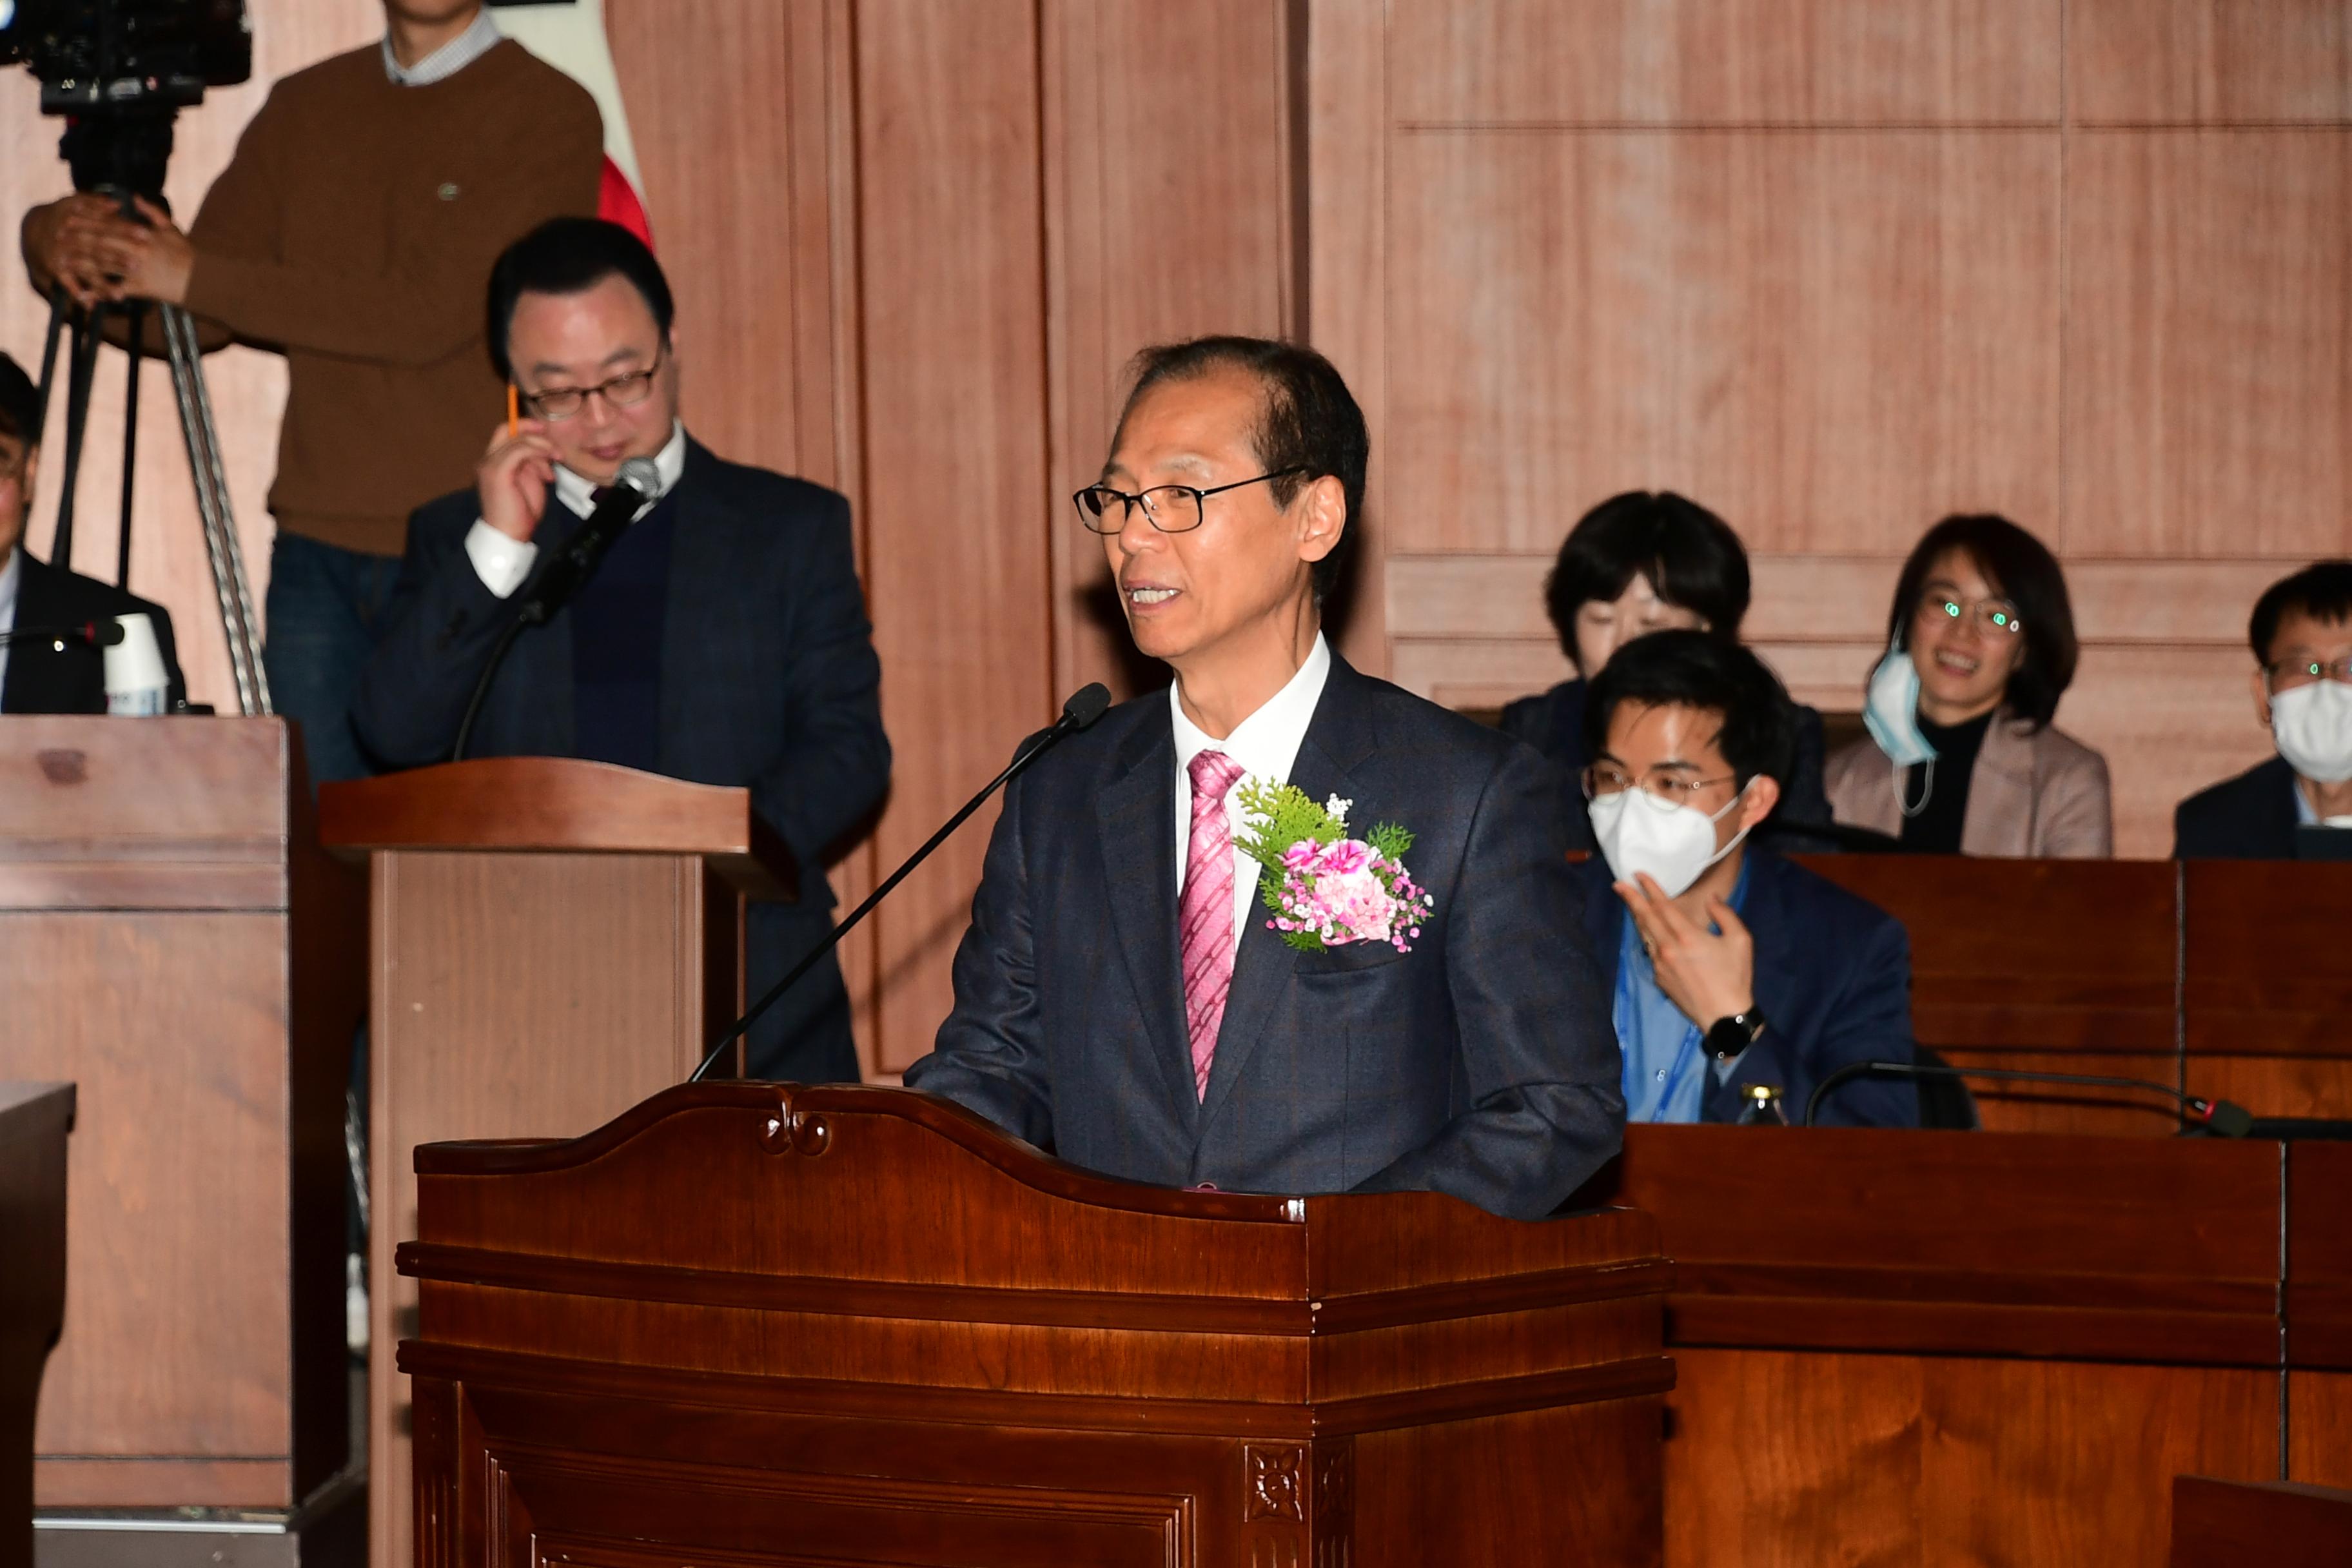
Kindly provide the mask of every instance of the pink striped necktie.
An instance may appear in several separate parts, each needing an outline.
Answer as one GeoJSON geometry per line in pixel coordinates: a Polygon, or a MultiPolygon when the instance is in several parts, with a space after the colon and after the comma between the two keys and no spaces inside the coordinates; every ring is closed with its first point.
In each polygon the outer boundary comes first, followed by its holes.
{"type": "Polygon", "coordinates": [[[1225,753],[1212,750],[1198,752],[1188,765],[1192,795],[1186,876],[1179,909],[1181,949],[1191,1055],[1197,1096],[1203,1100],[1233,974],[1235,952],[1234,845],[1224,802],[1226,794],[1246,771],[1225,753]]]}

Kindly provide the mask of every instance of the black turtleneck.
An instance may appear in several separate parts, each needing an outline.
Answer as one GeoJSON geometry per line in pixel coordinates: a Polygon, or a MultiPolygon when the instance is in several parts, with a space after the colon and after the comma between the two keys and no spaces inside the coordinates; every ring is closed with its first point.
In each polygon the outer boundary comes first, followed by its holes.
{"type": "Polygon", "coordinates": [[[1921,714],[1916,718],[1919,731],[1937,754],[1932,763],[1912,765],[1901,776],[1901,798],[1906,814],[1901,823],[1900,840],[1903,849],[1911,853],[1959,854],[1973,768],[1994,710],[1954,726],[1938,725],[1921,714]]]}

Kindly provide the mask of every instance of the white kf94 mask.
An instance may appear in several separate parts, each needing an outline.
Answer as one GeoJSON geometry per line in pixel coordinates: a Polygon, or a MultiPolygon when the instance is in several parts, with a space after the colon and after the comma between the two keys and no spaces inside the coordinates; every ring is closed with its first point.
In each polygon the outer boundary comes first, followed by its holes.
{"type": "Polygon", "coordinates": [[[1748,786],[1744,786],[1723,809],[1710,816],[1693,806],[1667,804],[1637,786],[1595,797],[1589,803],[1589,815],[1601,849],[1616,880],[1633,882],[1636,873],[1647,872],[1668,897],[1677,897],[1690,888],[1707,868],[1729,854],[1748,835],[1746,826],[1720,849],[1715,848],[1715,823],[1739,805],[1748,786]]]}
{"type": "Polygon", "coordinates": [[[2272,725],[2278,752],[2301,776],[2321,783],[2333,784],[2352,779],[2352,688],[2334,679],[2323,679],[2279,692],[2271,698],[2272,725]]]}

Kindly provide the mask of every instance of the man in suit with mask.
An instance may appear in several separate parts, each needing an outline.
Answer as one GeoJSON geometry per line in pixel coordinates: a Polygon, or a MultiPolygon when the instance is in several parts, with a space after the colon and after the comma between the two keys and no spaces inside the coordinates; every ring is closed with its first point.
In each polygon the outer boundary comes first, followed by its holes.
{"type": "MultiPolygon", "coordinates": [[[[520,632],[485,693],[467,754],[581,756],[704,784],[749,787],[754,810],[779,833],[798,865],[798,902],[754,905],[746,935],[749,990],[758,995],[829,931],[832,900],[824,877],[825,854],[875,808],[887,787],[890,753],[878,710],[879,670],[855,565],[847,501],[805,481],[725,461],[688,437],[679,416],[672,294],[650,250],[623,227],[598,219],[555,218],[501,255],[489,286],[491,342],[530,417],[494,431],[474,488],[429,503],[414,515],[386,634],[363,673],[354,718],[362,741],[389,766],[419,766],[448,758],[471,697],[543,567],[583,526],[596,495],[634,458],[653,463],[659,493],[629,521],[594,574],[545,623],[520,632]]],[[[752,1077],[855,1082],[858,1073],[842,973],[830,955],[752,1030],[746,1059],[752,1077]]]]}
{"type": "MultiPolygon", "coordinates": [[[[1735,1121],[1751,1085],[1778,1089],[1787,1120],[1800,1121],[1814,1087],[1837,1068],[1857,1061],[1913,1061],[1908,938],[1900,922],[1874,906],[1746,839],[1770,814],[1791,767],[1798,719],[1778,679],[1749,650],[1715,634],[1679,629],[1651,634],[1622,646],[1591,684],[1585,717],[1589,764],[1582,781],[1600,857],[1580,865],[1587,932],[1610,991],[1629,1121],[1735,1121]]],[[[1822,1102],[1822,1124],[1917,1126],[1919,1095],[1908,1080],[1860,1079],[1843,1085],[1822,1102]]]]}
{"type": "MultiPolygon", "coordinates": [[[[166,709],[177,708],[184,699],[184,683],[176,659],[170,616],[162,606],[100,581],[34,559],[22,546],[37,476],[41,432],[38,392],[14,358],[0,353],[0,633],[81,626],[127,615],[144,614],[152,624],[166,674],[166,709]]],[[[103,657],[97,645],[86,639],[30,638],[0,645],[0,712],[14,714],[104,713],[108,709],[103,657]]]]}
{"type": "Polygon", "coordinates": [[[1549,1215],[1619,1147],[1618,1068],[1565,860],[1551,766],[1522,744],[1350,668],[1321,635],[1321,604],[1360,511],[1369,444],[1360,411],[1328,362],[1302,346],[1214,337],[1145,352],[1099,483],[1077,493],[1079,520],[1100,535],[1137,647],[1174,668],[1172,689],[1126,703],[1042,759],[1008,791],[954,969],[955,1009],[906,1083],[944,1096],[1073,1163],[1136,1182],[1267,1193],[1435,1190],[1517,1218],[1549,1215]],[[1429,901],[1404,910],[1352,870],[1318,873],[1318,899],[1336,901],[1348,884],[1366,901],[1304,943],[1285,940],[1260,885],[1276,873],[1236,847],[1256,834],[1243,795],[1286,784],[1343,816],[1355,835],[1389,822],[1414,835],[1400,860],[1429,901]]]}
{"type": "Polygon", "coordinates": [[[2272,585],[2256,603],[2248,633],[2257,664],[2252,678],[2255,716],[2271,733],[2278,754],[2180,803],[2176,810],[2176,858],[2344,858],[2352,829],[2352,560],[2318,562],[2272,585]]]}

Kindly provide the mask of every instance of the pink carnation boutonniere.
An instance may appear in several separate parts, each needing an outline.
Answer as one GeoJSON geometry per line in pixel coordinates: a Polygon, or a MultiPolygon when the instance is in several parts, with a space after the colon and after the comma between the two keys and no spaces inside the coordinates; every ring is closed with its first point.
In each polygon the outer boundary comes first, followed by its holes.
{"type": "Polygon", "coordinates": [[[1346,817],[1353,803],[1335,796],[1319,805],[1294,785],[1270,785],[1252,779],[1244,784],[1236,800],[1249,826],[1235,846],[1262,867],[1260,895],[1272,915],[1266,923],[1293,948],[1310,952],[1357,942],[1386,942],[1407,952],[1433,907],[1433,899],[1412,880],[1402,860],[1413,842],[1413,835],[1394,824],[1379,824],[1361,838],[1351,837],[1346,817]]]}

